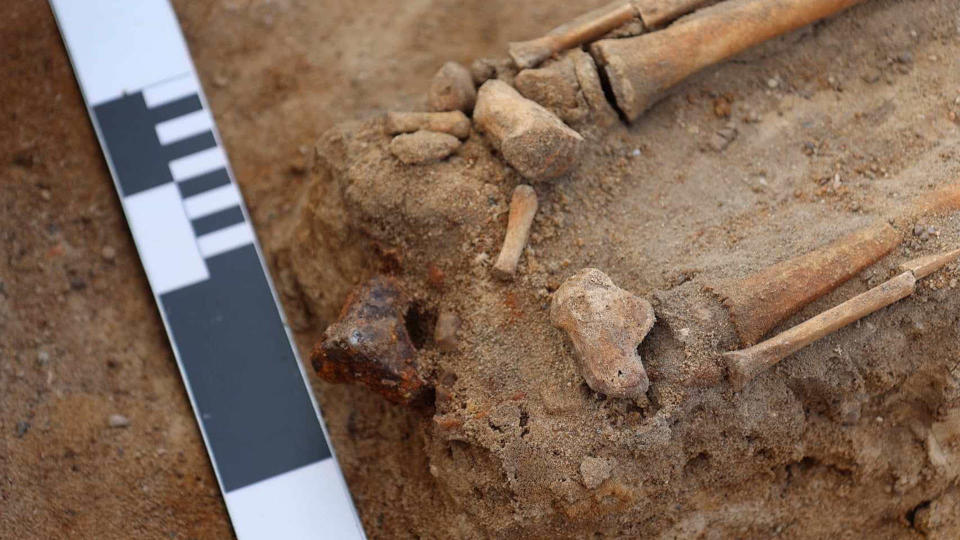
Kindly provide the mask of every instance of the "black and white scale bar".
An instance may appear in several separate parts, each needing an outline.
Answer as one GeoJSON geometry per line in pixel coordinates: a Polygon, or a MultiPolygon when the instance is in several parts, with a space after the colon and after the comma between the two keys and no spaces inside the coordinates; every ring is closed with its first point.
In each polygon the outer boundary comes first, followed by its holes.
{"type": "Polygon", "coordinates": [[[236,533],[241,539],[278,538],[364,538],[363,532],[279,308],[241,196],[233,177],[173,10],[167,0],[50,0],[95,128],[115,182],[123,208],[173,348],[236,533]]]}

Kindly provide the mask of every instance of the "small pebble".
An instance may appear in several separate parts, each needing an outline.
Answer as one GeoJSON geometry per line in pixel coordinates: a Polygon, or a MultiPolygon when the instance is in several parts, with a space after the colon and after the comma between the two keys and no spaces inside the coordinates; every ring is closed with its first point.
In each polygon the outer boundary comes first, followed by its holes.
{"type": "Polygon", "coordinates": [[[390,152],[405,164],[419,164],[444,159],[454,152],[461,144],[460,140],[450,134],[421,130],[414,133],[397,135],[390,143],[390,152]]]}
{"type": "Polygon", "coordinates": [[[775,89],[779,87],[779,81],[775,78],[771,78],[767,80],[767,86],[771,89],[775,89]]]}
{"type": "Polygon", "coordinates": [[[114,428],[127,428],[130,424],[130,420],[126,416],[119,414],[111,414],[108,419],[108,423],[109,427],[114,428]]]}
{"type": "Polygon", "coordinates": [[[104,246],[101,251],[101,255],[103,259],[109,262],[114,260],[116,256],[116,251],[113,247],[109,246],[104,246]]]}
{"type": "Polygon", "coordinates": [[[861,77],[863,81],[869,84],[873,84],[879,81],[883,73],[879,69],[873,68],[869,68],[861,77]]]}
{"type": "Polygon", "coordinates": [[[580,469],[581,476],[585,486],[589,489],[594,489],[600,485],[610,477],[615,464],[614,460],[592,457],[587,457],[581,462],[580,469]]]}
{"type": "Polygon", "coordinates": [[[51,193],[48,189],[44,189],[40,191],[40,195],[43,200],[47,201],[51,200],[51,193]]]}
{"type": "Polygon", "coordinates": [[[896,61],[903,64],[907,64],[912,63],[914,58],[913,54],[909,51],[905,51],[896,56],[896,61]]]}
{"type": "Polygon", "coordinates": [[[42,366],[47,364],[50,359],[50,354],[46,351],[42,350],[37,353],[37,363],[42,366]]]}

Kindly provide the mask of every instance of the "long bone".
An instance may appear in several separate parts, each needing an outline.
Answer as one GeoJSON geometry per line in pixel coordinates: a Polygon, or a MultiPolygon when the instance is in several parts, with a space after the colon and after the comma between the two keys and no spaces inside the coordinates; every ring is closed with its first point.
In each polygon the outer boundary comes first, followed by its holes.
{"type": "Polygon", "coordinates": [[[916,288],[916,281],[929,275],[960,257],[960,248],[949,252],[915,259],[901,265],[902,273],[891,279],[774,337],[747,349],[725,353],[723,357],[727,365],[730,380],[735,390],[740,391],[759,374],[811,343],[847,325],[912,294],[916,288]]]}
{"type": "Polygon", "coordinates": [[[741,280],[723,282],[710,286],[712,290],[721,297],[742,345],[753,345],[770,330],[815,300],[830,292],[891,251],[900,241],[899,235],[888,224],[882,222],[857,230],[817,249],[765,268],[741,280]]]}
{"type": "Polygon", "coordinates": [[[555,28],[542,37],[527,41],[509,43],[508,50],[510,56],[518,68],[525,69],[535,67],[551,56],[568,49],[574,48],[597,39],[634,19],[639,18],[645,30],[659,27],[707,3],[712,0],[636,0],[630,1],[618,0],[584,14],[566,23],[555,28]]]}
{"type": "Polygon", "coordinates": [[[634,121],[671,87],[695,72],[729,58],[757,44],[834,14],[865,0],[727,0],[697,11],[692,15],[678,21],[662,30],[624,39],[607,39],[595,42],[590,50],[606,73],[618,105],[628,120],[634,121]]]}

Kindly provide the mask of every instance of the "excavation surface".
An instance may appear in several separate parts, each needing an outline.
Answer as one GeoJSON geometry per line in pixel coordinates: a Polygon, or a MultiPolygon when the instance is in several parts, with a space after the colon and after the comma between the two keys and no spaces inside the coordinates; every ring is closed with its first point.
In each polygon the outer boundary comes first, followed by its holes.
{"type": "MultiPolygon", "coordinates": [[[[315,197],[319,184],[363,185],[365,175],[388,170],[363,198],[351,191],[351,215],[361,221],[389,206],[391,192],[404,195],[395,222],[367,223],[365,248],[420,299],[425,322],[442,307],[454,307],[464,321],[459,353],[440,353],[428,341],[420,354],[444,401],[428,414],[395,406],[360,387],[313,383],[368,534],[373,538],[580,533],[682,537],[728,536],[814,538],[854,531],[876,537],[956,537],[960,493],[950,486],[960,468],[956,406],[957,267],[930,277],[916,296],[808,348],[736,396],[696,350],[689,359],[665,355],[711,328],[674,328],[669,311],[679,297],[708,300],[702,288],[804,252],[877,220],[889,221],[905,239],[890,255],[789,321],[796,322],[891,276],[900,261],[960,244],[960,223],[955,216],[905,217],[905,207],[919,195],[960,179],[960,21],[954,2],[873,0],[838,17],[764,45],[686,82],[630,128],[615,126],[595,135],[577,174],[537,188],[541,206],[514,284],[495,281],[488,270],[499,249],[515,175],[485,156],[487,144],[476,134],[432,176],[390,160],[376,118],[385,111],[422,108],[431,74],[444,62],[504,54],[507,41],[528,38],[603,2],[570,5],[550,3],[279,2],[174,2],[302,351],[307,353],[364,271],[349,276],[350,256],[333,272],[309,254],[323,251],[295,236],[310,223],[332,237],[339,209],[315,197]],[[587,389],[575,368],[571,347],[549,321],[549,295],[565,277],[586,266],[601,268],[618,286],[651,300],[664,316],[644,343],[652,397],[644,402],[605,399],[587,389]],[[464,214],[460,229],[436,216],[464,214]]],[[[230,527],[176,368],[47,5],[31,0],[13,5],[0,30],[4,131],[0,132],[0,537],[223,537],[230,527]],[[116,413],[130,419],[126,428],[108,426],[116,413]]]]}

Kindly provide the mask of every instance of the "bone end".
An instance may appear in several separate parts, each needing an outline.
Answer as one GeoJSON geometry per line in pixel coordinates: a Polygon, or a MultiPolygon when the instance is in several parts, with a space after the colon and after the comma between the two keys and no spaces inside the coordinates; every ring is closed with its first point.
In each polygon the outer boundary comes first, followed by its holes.
{"type": "Polygon", "coordinates": [[[582,376],[591,389],[614,398],[639,398],[649,390],[650,382],[637,349],[655,323],[655,315],[652,307],[646,300],[616,286],[610,278],[597,269],[586,268],[568,278],[554,294],[550,310],[551,323],[566,332],[576,351],[582,376]]]}
{"type": "Polygon", "coordinates": [[[508,45],[508,54],[518,68],[523,69],[527,69],[535,67],[547,59],[555,52],[552,46],[553,40],[548,37],[544,37],[536,39],[522,42],[510,42],[508,45]]]}
{"type": "Polygon", "coordinates": [[[493,276],[504,281],[510,281],[514,279],[520,258],[528,240],[531,226],[538,207],[538,202],[535,191],[530,185],[522,184],[515,188],[511,199],[507,230],[501,251],[492,269],[493,276]]]}
{"type": "Polygon", "coordinates": [[[928,276],[959,258],[960,258],[960,249],[956,249],[945,253],[931,255],[914,259],[905,263],[900,266],[901,271],[909,271],[913,273],[917,280],[928,276]]]}
{"type": "Polygon", "coordinates": [[[474,114],[474,121],[479,130],[484,132],[510,165],[525,178],[532,180],[547,180],[561,176],[574,168],[577,163],[584,141],[583,137],[565,124],[555,115],[539,104],[522,96],[516,89],[499,80],[489,80],[480,87],[474,114]]]}
{"type": "Polygon", "coordinates": [[[739,350],[727,352],[722,355],[723,360],[727,368],[728,377],[733,388],[736,392],[742,391],[762,369],[758,369],[757,363],[746,350],[739,350]]]}

